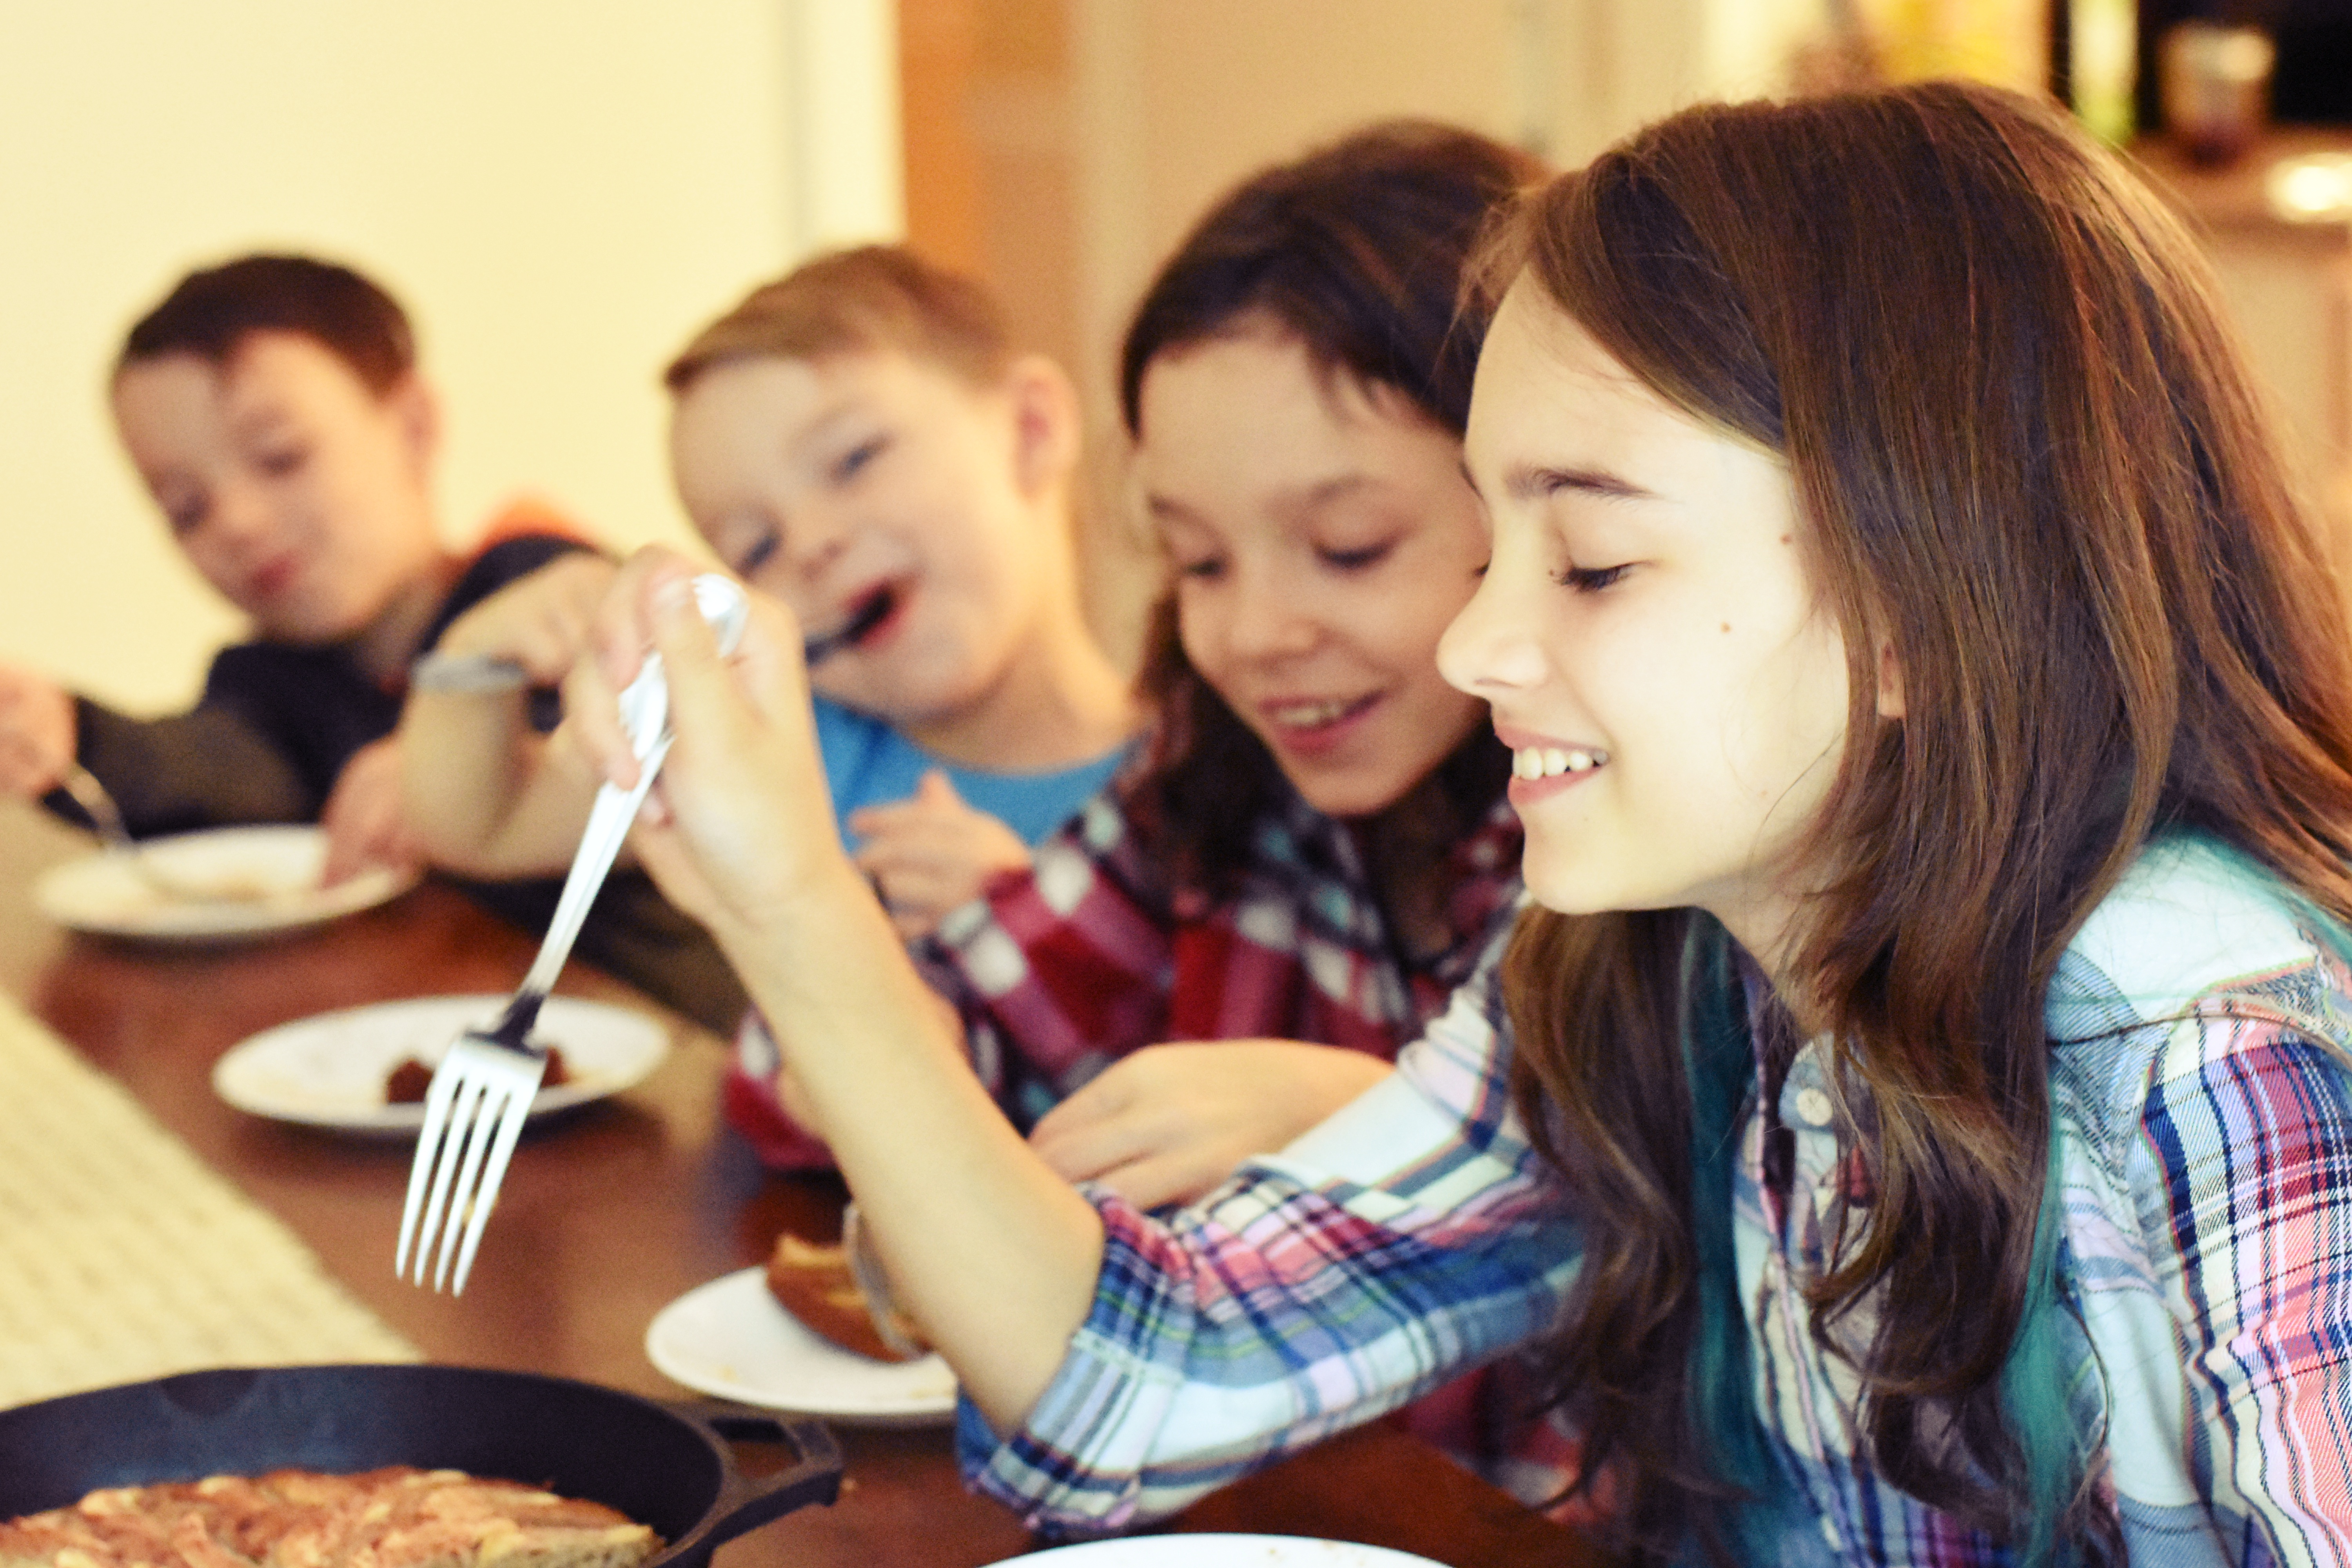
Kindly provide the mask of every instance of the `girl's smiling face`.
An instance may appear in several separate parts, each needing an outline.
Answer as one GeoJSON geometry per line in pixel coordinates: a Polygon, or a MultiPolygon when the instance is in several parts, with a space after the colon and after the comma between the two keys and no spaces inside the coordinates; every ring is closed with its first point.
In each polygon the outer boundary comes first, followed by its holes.
{"type": "Polygon", "coordinates": [[[1845,641],[1811,584],[1791,479],[1781,458],[1696,420],[1662,400],[1524,279],[1508,291],[1483,347],[1465,442],[1465,461],[1492,523],[1492,563],[1475,595],[1444,636],[1439,658],[1448,680],[1491,705],[1497,734],[1515,754],[1510,796],[1526,826],[1525,879],[1539,902],[1564,912],[1697,906],[1716,915],[1766,966],[1778,968],[1807,879],[1805,847],[1838,772],[1849,718],[1845,641]]]}
{"type": "Polygon", "coordinates": [[[1485,547],[1475,496],[1461,478],[1459,443],[1396,395],[1318,371],[1299,342],[1270,327],[1189,344],[1155,356],[1141,383],[1136,467],[1148,509],[1175,574],[1180,638],[1191,664],[1267,748],[1288,781],[1314,808],[1337,817],[1376,814],[1404,797],[1484,720],[1479,704],[1447,687],[1435,668],[1436,638],[1469,595],[1485,547]]]}

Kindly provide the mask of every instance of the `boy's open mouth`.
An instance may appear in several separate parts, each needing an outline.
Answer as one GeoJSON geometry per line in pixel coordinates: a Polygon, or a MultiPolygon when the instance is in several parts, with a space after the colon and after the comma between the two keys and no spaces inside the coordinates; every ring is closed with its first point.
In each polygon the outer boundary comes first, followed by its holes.
{"type": "Polygon", "coordinates": [[[887,583],[877,586],[855,603],[846,619],[835,629],[807,639],[803,647],[804,660],[812,665],[843,650],[862,644],[892,615],[900,601],[898,587],[887,583]]]}

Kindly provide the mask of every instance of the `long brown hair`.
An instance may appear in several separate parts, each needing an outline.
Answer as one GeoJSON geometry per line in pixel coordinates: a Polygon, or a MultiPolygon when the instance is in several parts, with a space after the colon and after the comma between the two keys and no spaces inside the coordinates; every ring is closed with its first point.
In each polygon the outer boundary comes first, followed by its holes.
{"type": "MultiPolygon", "coordinates": [[[[1140,435],[1142,382],[1154,359],[1171,351],[1266,326],[1297,340],[1319,372],[1397,394],[1410,409],[1460,438],[1488,310],[1459,308],[1466,272],[1490,219],[1516,195],[1547,173],[1534,157],[1471,132],[1425,121],[1381,121],[1251,177],[1218,201],[1162,266],[1138,307],[1121,347],[1120,408],[1130,437],[1140,435]]],[[[1160,716],[1146,769],[1129,784],[1138,824],[1181,883],[1221,896],[1246,861],[1252,843],[1235,826],[1260,817],[1287,787],[1267,749],[1195,670],[1182,650],[1172,593],[1152,610],[1139,685],[1160,716]]],[[[1438,766],[1435,804],[1454,823],[1434,837],[1450,844],[1492,811],[1507,777],[1508,755],[1482,724],[1438,766]]]]}
{"type": "MultiPolygon", "coordinates": [[[[2249,853],[2328,914],[2352,918],[2352,671],[2336,580],[2219,312],[2210,275],[2183,228],[2147,191],[2052,109],[1995,89],[1938,82],[1782,105],[1706,106],[1651,127],[1527,205],[1495,269],[1530,282],[1645,383],[1686,412],[1785,456],[1806,524],[1809,570],[1850,651],[1851,737],[1820,829],[1822,893],[1805,910],[1796,963],[1809,1020],[1822,1023],[1873,1190],[1808,1292],[1815,1335],[1852,1355],[1863,1387],[1862,1438],[1882,1475],[1915,1497],[2004,1541],[2111,1552],[2117,1537],[2080,1467],[2053,1493],[2002,1395],[2002,1375],[2051,1254],[2035,1250],[2053,1143],[2043,997],[2071,936],[2152,834],[2196,827],[2249,853]],[[1903,718],[1878,720],[1878,649],[1900,668],[1903,718]]],[[[1709,1234],[1727,1201],[1693,1151],[1721,1143],[1693,1035],[1740,1004],[1687,964],[1705,917],[1675,911],[1525,921],[1507,964],[1523,1106],[1582,1211],[1590,1248],[1556,1348],[1557,1387],[1589,1436],[1588,1462],[1627,1478],[1631,1531],[1652,1545],[1680,1536],[1728,1489],[1706,1416],[1706,1366],[1709,1234]]],[[[1797,1037],[1784,1016],[1763,1036],[1784,1066],[1797,1037]]]]}

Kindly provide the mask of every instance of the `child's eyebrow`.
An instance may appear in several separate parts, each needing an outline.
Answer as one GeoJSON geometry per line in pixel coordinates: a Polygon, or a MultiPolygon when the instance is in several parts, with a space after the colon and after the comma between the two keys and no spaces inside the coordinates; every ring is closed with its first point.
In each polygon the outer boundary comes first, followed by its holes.
{"type": "Polygon", "coordinates": [[[1505,491],[1512,500],[1524,502],[1541,500],[1564,489],[1616,500],[1657,500],[1654,492],[1606,470],[1585,468],[1559,468],[1529,465],[1512,468],[1506,475],[1505,491]]]}
{"type": "MultiPolygon", "coordinates": [[[[1381,481],[1375,476],[1360,473],[1345,473],[1317,481],[1297,491],[1277,498],[1279,510],[1291,515],[1307,514],[1361,490],[1380,489],[1381,481]]],[[[1188,519],[1195,515],[1184,501],[1154,492],[1145,492],[1142,504],[1152,516],[1188,519]]]]}
{"type": "Polygon", "coordinates": [[[231,413],[229,423],[230,432],[239,440],[260,440],[284,430],[300,428],[300,421],[289,411],[273,403],[268,403],[231,413]]]}
{"type": "Polygon", "coordinates": [[[1195,514],[1181,500],[1154,492],[1146,492],[1142,499],[1145,510],[1155,519],[1192,520],[1195,514]]]}
{"type": "Polygon", "coordinates": [[[856,421],[865,410],[855,394],[844,394],[820,408],[792,437],[793,445],[803,447],[824,444],[839,426],[856,421]]]}
{"type": "Polygon", "coordinates": [[[1360,490],[1377,487],[1378,482],[1370,474],[1349,473],[1332,477],[1318,482],[1307,488],[1293,504],[1295,509],[1303,511],[1316,510],[1360,490]]]}

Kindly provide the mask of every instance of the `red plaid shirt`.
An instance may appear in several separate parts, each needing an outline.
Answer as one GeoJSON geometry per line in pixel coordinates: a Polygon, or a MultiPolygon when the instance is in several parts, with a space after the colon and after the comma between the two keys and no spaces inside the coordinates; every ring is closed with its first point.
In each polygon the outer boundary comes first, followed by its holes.
{"type": "MultiPolygon", "coordinates": [[[[1019,1127],[1025,1128],[1113,1060],[1145,1046],[1168,1040],[1269,1037],[1327,1043],[1391,1058],[1432,1020],[1508,924],[1519,900],[1520,824],[1504,802],[1453,849],[1444,915],[1451,940],[1435,956],[1412,959],[1381,911],[1353,830],[1293,796],[1254,826],[1249,864],[1236,895],[1217,903],[1168,887],[1163,868],[1138,844],[1116,789],[1097,796],[1071,823],[1036,846],[1029,872],[1001,878],[983,898],[950,915],[933,938],[913,949],[929,982],[959,1008],[978,1072],[1019,1127]]],[[[730,1118],[771,1164],[797,1169],[827,1163],[820,1146],[786,1119],[772,1089],[776,1049],[755,1016],[745,1024],[728,1093],[730,1118]]]]}

